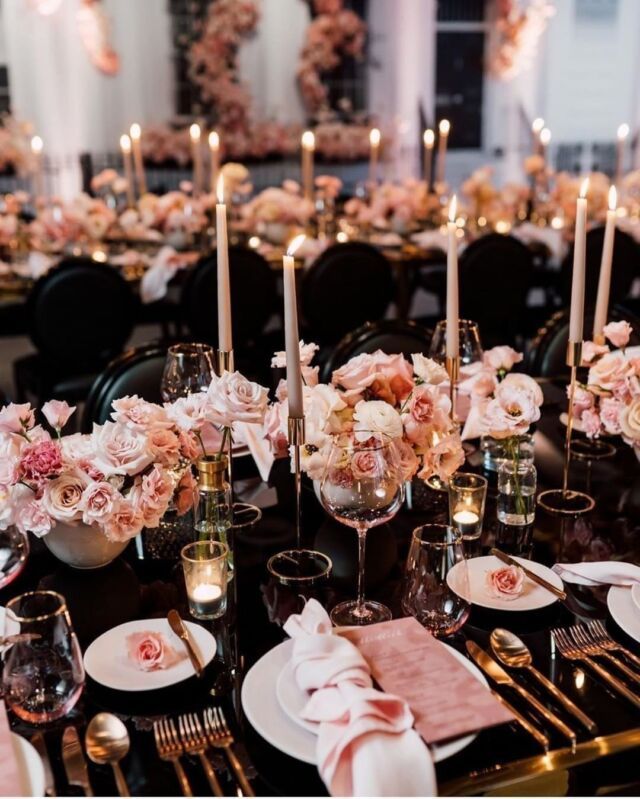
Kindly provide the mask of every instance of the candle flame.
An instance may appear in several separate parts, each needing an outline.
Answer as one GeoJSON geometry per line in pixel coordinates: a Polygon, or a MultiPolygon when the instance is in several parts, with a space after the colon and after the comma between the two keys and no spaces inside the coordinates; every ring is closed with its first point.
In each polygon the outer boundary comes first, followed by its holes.
{"type": "Polygon", "coordinates": [[[545,125],[544,119],[540,117],[537,118],[532,121],[532,132],[535,134],[539,134],[543,129],[545,125]]]}
{"type": "Polygon", "coordinates": [[[224,177],[221,172],[217,181],[216,189],[217,199],[219,204],[224,204],[224,177]]]}
{"type": "Polygon", "coordinates": [[[190,127],[189,131],[192,142],[199,142],[201,134],[200,125],[194,122],[190,127]]]}
{"type": "Polygon", "coordinates": [[[43,149],[43,141],[41,137],[36,135],[31,138],[31,149],[33,153],[37,155],[41,153],[43,149]]]}
{"type": "Polygon", "coordinates": [[[369,135],[370,143],[371,147],[375,147],[379,146],[381,139],[381,131],[377,128],[372,128],[369,135]]]}
{"type": "Polygon", "coordinates": [[[137,123],[132,123],[130,127],[129,133],[131,140],[138,141],[141,137],[141,126],[137,123]]]}
{"type": "Polygon", "coordinates": [[[431,129],[425,129],[423,136],[423,142],[425,146],[429,148],[433,147],[435,139],[435,132],[431,129]]]}
{"type": "Polygon", "coordinates": [[[298,234],[290,243],[287,250],[287,256],[293,257],[302,244],[306,238],[306,234],[298,234]]]}
{"type": "Polygon", "coordinates": [[[209,133],[208,141],[210,149],[219,149],[220,139],[218,132],[214,130],[209,133]]]}
{"type": "Polygon", "coordinates": [[[580,197],[582,198],[586,198],[587,196],[588,191],[589,187],[589,179],[588,177],[582,182],[580,190],[580,197]]]}
{"type": "Polygon", "coordinates": [[[608,201],[609,205],[609,209],[613,211],[616,210],[617,200],[617,193],[616,188],[613,184],[609,190],[608,201]]]}
{"type": "Polygon", "coordinates": [[[446,136],[449,134],[451,125],[447,119],[442,119],[439,124],[439,132],[441,136],[446,136]]]}
{"type": "Polygon", "coordinates": [[[543,146],[547,146],[551,139],[551,132],[548,128],[544,128],[540,131],[539,138],[540,142],[543,146]]]}
{"type": "Polygon", "coordinates": [[[626,139],[630,132],[630,128],[627,123],[623,123],[618,127],[617,132],[617,137],[619,141],[626,139]]]}
{"type": "Polygon", "coordinates": [[[315,150],[315,136],[313,132],[307,129],[302,135],[301,140],[301,144],[304,149],[311,150],[315,150]]]}
{"type": "Polygon", "coordinates": [[[450,202],[449,209],[449,221],[453,223],[456,219],[457,207],[457,198],[455,194],[454,194],[450,202]]]}
{"type": "Polygon", "coordinates": [[[123,134],[120,138],[120,144],[121,150],[125,153],[129,153],[131,149],[131,140],[128,134],[123,134]]]}

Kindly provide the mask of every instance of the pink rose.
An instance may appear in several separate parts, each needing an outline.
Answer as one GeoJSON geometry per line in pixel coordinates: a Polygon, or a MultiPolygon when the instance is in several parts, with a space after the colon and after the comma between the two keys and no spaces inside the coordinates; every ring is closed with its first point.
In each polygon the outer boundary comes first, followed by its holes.
{"type": "Polygon", "coordinates": [[[0,409],[0,432],[19,434],[23,435],[34,426],[35,422],[34,412],[29,403],[21,404],[11,403],[0,409]]]}
{"type": "Polygon", "coordinates": [[[42,500],[44,510],[54,519],[67,522],[81,520],[81,509],[80,505],[83,493],[88,483],[87,477],[79,471],[66,473],[46,483],[42,500]]]}
{"type": "Polygon", "coordinates": [[[633,329],[627,321],[620,321],[616,322],[611,322],[604,326],[603,331],[606,338],[616,347],[624,349],[628,343],[633,329]]]}
{"type": "Polygon", "coordinates": [[[187,470],[179,482],[175,492],[175,505],[179,515],[181,516],[185,514],[194,507],[198,500],[198,484],[190,470],[187,470]]]}
{"type": "MultiPolygon", "coordinates": [[[[299,340],[300,362],[302,366],[309,366],[319,349],[318,345],[314,343],[305,344],[303,340],[299,340]]],[[[271,362],[271,368],[286,368],[286,351],[279,351],[274,353],[271,362]]]]}
{"type": "Polygon", "coordinates": [[[238,372],[231,373],[225,371],[219,378],[215,376],[207,392],[210,415],[209,420],[222,426],[231,427],[234,422],[241,422],[259,424],[263,422],[268,402],[268,392],[266,388],[248,380],[238,372]]]}
{"type": "Polygon", "coordinates": [[[593,438],[599,435],[601,428],[600,416],[595,408],[587,408],[582,414],[580,418],[581,425],[584,432],[589,438],[593,438]]]}
{"type": "Polygon", "coordinates": [[[166,409],[159,405],[144,400],[136,395],[116,399],[112,404],[114,411],[112,415],[113,420],[131,428],[139,428],[145,430],[153,428],[170,428],[173,424],[168,417],[166,409]]]}
{"type": "Polygon", "coordinates": [[[50,440],[44,440],[33,444],[28,444],[22,451],[20,460],[17,467],[17,479],[27,482],[33,482],[39,485],[48,479],[58,476],[63,468],[62,452],[58,443],[50,440]]]}
{"type": "Polygon", "coordinates": [[[595,344],[593,341],[585,341],[583,345],[582,354],[582,365],[589,365],[597,358],[609,352],[608,346],[595,344]]]}
{"type": "Polygon", "coordinates": [[[193,461],[201,454],[201,449],[198,440],[192,433],[180,430],[178,434],[180,445],[180,456],[186,460],[193,461]]]}
{"type": "Polygon", "coordinates": [[[523,361],[523,354],[517,352],[508,346],[497,346],[484,352],[483,357],[483,364],[497,372],[507,372],[511,370],[515,364],[523,361]]]}
{"type": "MultiPolygon", "coordinates": [[[[595,400],[594,394],[578,385],[575,389],[573,407],[575,413],[578,417],[586,410],[594,406],[595,400]]],[[[567,396],[570,396],[570,386],[567,386],[567,396]]]]}
{"type": "Polygon", "coordinates": [[[401,474],[401,478],[403,482],[411,480],[416,473],[420,465],[419,460],[412,446],[402,439],[399,439],[393,442],[398,458],[398,467],[401,474]]]}
{"type": "Polygon", "coordinates": [[[460,392],[469,394],[473,400],[478,399],[483,399],[492,396],[497,388],[498,382],[495,373],[491,368],[484,366],[479,362],[477,362],[461,369],[461,379],[458,387],[460,392]]]}
{"type": "Polygon", "coordinates": [[[351,458],[351,467],[353,478],[357,480],[370,479],[380,476],[383,472],[385,465],[381,456],[381,453],[369,450],[356,451],[351,458]]]}
{"type": "Polygon", "coordinates": [[[604,397],[600,401],[600,417],[604,430],[611,435],[618,435],[621,431],[621,425],[620,418],[625,405],[617,399],[604,397]]]}
{"type": "Polygon", "coordinates": [[[492,571],[488,571],[486,575],[486,586],[490,593],[499,598],[510,601],[515,599],[522,594],[524,585],[524,572],[520,567],[512,566],[505,566],[492,571]]]}
{"type": "Polygon", "coordinates": [[[406,436],[409,441],[416,444],[425,444],[428,439],[433,428],[444,429],[448,426],[448,419],[450,408],[450,399],[445,394],[441,393],[438,387],[422,384],[414,389],[408,402],[408,412],[402,415],[402,419],[406,436]]]}
{"type": "Polygon", "coordinates": [[[96,522],[100,522],[107,518],[114,512],[122,498],[119,492],[109,483],[105,481],[93,482],[86,487],[80,500],[79,507],[82,511],[82,519],[84,523],[90,525],[96,522]]]}
{"type": "Polygon", "coordinates": [[[95,456],[93,460],[94,465],[106,476],[118,474],[123,475],[134,475],[140,472],[153,462],[153,457],[147,437],[141,431],[132,429],[122,424],[107,421],[102,425],[95,425],[92,435],[95,441],[95,456]]]}
{"type": "Polygon", "coordinates": [[[349,393],[361,393],[366,389],[370,389],[373,395],[393,404],[403,400],[408,396],[414,386],[412,365],[401,355],[388,355],[379,350],[372,354],[364,353],[353,358],[345,365],[333,373],[332,378],[333,385],[342,387],[349,393]]]}
{"type": "Polygon", "coordinates": [[[128,635],[126,639],[129,659],[133,661],[137,668],[143,671],[152,671],[169,668],[184,659],[168,643],[161,633],[151,632],[139,632],[128,635]]]}
{"type": "Polygon", "coordinates": [[[588,380],[589,385],[606,391],[610,391],[617,387],[620,383],[633,375],[633,365],[628,361],[622,355],[614,353],[610,353],[605,355],[592,366],[589,371],[588,380]]]}
{"type": "Polygon", "coordinates": [[[168,506],[170,500],[173,494],[173,484],[169,476],[156,465],[148,474],[142,476],[138,506],[142,514],[145,527],[152,528],[157,527],[168,506]]]}
{"type": "Polygon", "coordinates": [[[50,426],[59,432],[64,427],[71,416],[76,410],[76,406],[71,406],[65,401],[51,400],[42,405],[42,412],[50,426]]]}
{"type": "Polygon", "coordinates": [[[51,518],[41,503],[36,499],[34,499],[22,506],[16,520],[16,527],[23,533],[30,532],[40,538],[50,532],[53,523],[51,518]]]}
{"type": "Polygon", "coordinates": [[[288,438],[286,417],[282,412],[284,406],[278,403],[269,406],[264,420],[263,431],[264,438],[269,442],[272,451],[276,458],[285,457],[288,452],[288,438]]]}
{"type": "Polygon", "coordinates": [[[140,533],[144,526],[144,520],[139,509],[135,507],[133,503],[123,499],[117,505],[113,513],[104,520],[104,533],[109,540],[123,542],[128,540],[140,533]]]}

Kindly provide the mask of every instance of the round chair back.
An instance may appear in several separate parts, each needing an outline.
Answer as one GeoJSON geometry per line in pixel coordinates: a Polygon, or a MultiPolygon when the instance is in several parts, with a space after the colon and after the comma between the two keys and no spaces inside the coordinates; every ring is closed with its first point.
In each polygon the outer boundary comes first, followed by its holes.
{"type": "MultiPolygon", "coordinates": [[[[232,325],[234,349],[241,349],[259,337],[275,310],[277,294],[275,276],[267,261],[258,253],[247,248],[231,247],[229,251],[232,325]]],[[[217,318],[217,265],[216,256],[204,258],[187,276],[182,291],[181,301],[183,316],[193,339],[215,345],[218,339],[217,318]]]]}
{"type": "Polygon", "coordinates": [[[302,313],[311,339],[323,344],[334,343],[350,331],[368,321],[374,321],[383,317],[394,294],[394,283],[389,262],[379,251],[367,244],[359,242],[332,245],[317,259],[303,276],[301,290],[302,313]]]}
{"type": "Polygon", "coordinates": [[[131,289],[116,268],[85,258],[63,260],[47,274],[38,280],[30,293],[27,310],[31,340],[42,356],[51,361],[72,364],[77,371],[103,362],[121,352],[132,331],[134,320],[135,299],[131,289]]]}

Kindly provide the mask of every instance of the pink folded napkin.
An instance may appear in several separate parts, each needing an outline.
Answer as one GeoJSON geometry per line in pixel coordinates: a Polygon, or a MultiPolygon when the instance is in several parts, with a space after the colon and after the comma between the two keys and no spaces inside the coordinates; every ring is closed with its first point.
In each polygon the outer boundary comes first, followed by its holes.
{"type": "Polygon", "coordinates": [[[436,794],[436,777],[430,753],[413,728],[414,719],[406,702],[400,698],[374,689],[369,668],[365,659],[350,641],[332,633],[331,622],[326,612],[316,600],[310,599],[301,614],[291,615],[283,628],[294,640],[292,661],[295,678],[300,688],[311,693],[301,715],[305,720],[320,722],[316,754],[320,775],[333,796],[432,796],[436,794]]]}
{"type": "Polygon", "coordinates": [[[600,562],[590,562],[567,564],[556,564],[551,568],[566,582],[595,587],[603,585],[611,585],[628,587],[640,582],[640,567],[630,563],[614,561],[604,561],[600,562]]]}
{"type": "Polygon", "coordinates": [[[0,700],[0,796],[18,796],[22,795],[23,789],[14,752],[10,729],[5,708],[4,702],[0,700]]]}

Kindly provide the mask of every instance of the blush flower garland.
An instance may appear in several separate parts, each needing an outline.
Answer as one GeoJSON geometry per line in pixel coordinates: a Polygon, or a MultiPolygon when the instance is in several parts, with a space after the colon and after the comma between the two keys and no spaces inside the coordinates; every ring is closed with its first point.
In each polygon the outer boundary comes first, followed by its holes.
{"type": "Polygon", "coordinates": [[[549,20],[555,13],[555,6],[548,0],[533,0],[524,8],[519,8],[517,0],[497,0],[497,17],[495,21],[495,40],[489,56],[488,67],[491,74],[503,80],[511,80],[531,64],[535,56],[539,40],[546,28],[549,20]]]}

